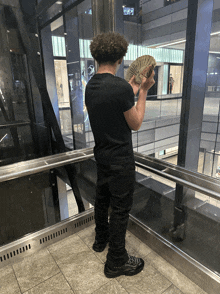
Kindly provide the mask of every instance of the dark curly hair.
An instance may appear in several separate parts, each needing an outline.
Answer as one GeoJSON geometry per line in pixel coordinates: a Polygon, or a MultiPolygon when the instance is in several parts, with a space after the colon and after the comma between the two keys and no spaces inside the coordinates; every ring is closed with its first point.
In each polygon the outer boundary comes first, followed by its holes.
{"type": "Polygon", "coordinates": [[[109,33],[104,33],[100,34],[93,38],[92,43],[91,41],[90,48],[91,54],[96,61],[100,64],[108,63],[111,64],[115,63],[118,60],[124,57],[127,51],[128,45],[129,45],[125,38],[121,35],[119,33],[111,32],[107,32],[109,33]]]}

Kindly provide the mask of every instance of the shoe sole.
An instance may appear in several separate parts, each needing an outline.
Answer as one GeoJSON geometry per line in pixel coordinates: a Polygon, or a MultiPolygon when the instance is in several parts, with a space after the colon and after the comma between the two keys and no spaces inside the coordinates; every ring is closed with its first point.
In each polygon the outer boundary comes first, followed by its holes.
{"type": "Polygon", "coordinates": [[[100,252],[99,253],[104,251],[106,247],[103,249],[94,249],[94,248],[92,249],[96,252],[100,252]]]}
{"type": "Polygon", "coordinates": [[[143,270],[144,266],[144,264],[140,266],[140,267],[133,271],[127,271],[129,272],[124,271],[118,272],[117,273],[108,268],[107,271],[105,266],[104,273],[107,278],[115,278],[122,275],[128,276],[132,276],[137,274],[141,272],[143,270]]]}
{"type": "Polygon", "coordinates": [[[92,248],[95,252],[103,252],[105,249],[108,243],[108,242],[105,244],[106,245],[101,248],[95,248],[97,247],[93,245],[92,248]]]}

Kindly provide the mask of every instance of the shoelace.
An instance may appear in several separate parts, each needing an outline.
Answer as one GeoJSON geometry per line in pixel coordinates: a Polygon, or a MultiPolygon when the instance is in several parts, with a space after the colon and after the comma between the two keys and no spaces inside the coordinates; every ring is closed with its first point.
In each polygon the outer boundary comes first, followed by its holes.
{"type": "Polygon", "coordinates": [[[130,256],[129,257],[128,264],[137,264],[139,262],[139,258],[137,258],[133,256],[128,255],[130,256]]]}

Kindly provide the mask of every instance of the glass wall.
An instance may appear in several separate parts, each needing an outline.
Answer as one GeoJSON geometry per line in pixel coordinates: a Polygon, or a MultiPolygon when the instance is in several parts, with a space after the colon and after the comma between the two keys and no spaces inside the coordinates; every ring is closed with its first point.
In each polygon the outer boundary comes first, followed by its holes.
{"type": "MultiPolygon", "coordinates": [[[[47,70],[51,76],[52,73],[56,82],[57,94],[57,102],[59,110],[59,117],[62,134],[66,146],[70,149],[80,149],[90,146],[90,139],[91,135],[87,133],[89,128],[89,124],[88,117],[84,101],[84,94],[86,85],[88,81],[94,73],[94,63],[89,51],[89,43],[93,36],[92,25],[91,1],[85,1],[76,6],[70,5],[70,9],[61,16],[42,29],[41,33],[43,43],[45,43],[45,39],[49,39],[51,43],[52,51],[43,45],[43,53],[46,58],[52,58],[53,60],[50,70],[46,66],[45,71],[47,77],[47,70]]],[[[61,11],[69,5],[65,4],[65,7],[59,5],[61,11]]]]}
{"type": "Polygon", "coordinates": [[[18,27],[16,18],[9,6],[0,6],[0,36],[1,40],[0,49],[0,155],[0,166],[45,155],[49,153],[49,146],[47,138],[48,133],[44,121],[41,102],[39,100],[39,94],[35,87],[34,83],[30,84],[32,76],[24,47],[23,47],[21,35],[18,27]]]}
{"type": "Polygon", "coordinates": [[[150,156],[166,160],[172,160],[173,163],[177,164],[177,159],[179,135],[179,129],[182,95],[184,68],[187,12],[188,2],[183,0],[181,4],[172,2],[169,11],[164,7],[168,4],[162,0],[143,2],[139,8],[139,12],[136,23],[125,21],[124,25],[125,35],[129,41],[131,53],[129,51],[125,58],[125,71],[132,62],[141,55],[148,54],[154,57],[157,63],[155,70],[155,85],[149,90],[146,105],[146,110],[144,120],[140,130],[137,132],[133,132],[133,138],[134,150],[150,156]]]}
{"type": "Polygon", "coordinates": [[[188,189],[185,196],[190,196],[195,194],[195,199],[185,203],[186,215],[184,223],[185,230],[182,230],[180,226],[175,239],[172,233],[173,217],[173,200],[175,196],[176,184],[175,182],[163,178],[141,168],[139,168],[136,176],[138,180],[135,192],[134,202],[131,214],[140,221],[171,243],[194,259],[214,272],[219,273],[220,269],[218,259],[220,247],[219,242],[219,215],[220,201],[214,200],[210,204],[207,196],[201,193],[188,189]]]}
{"type": "MultiPolygon", "coordinates": [[[[168,157],[166,149],[175,148],[178,144],[178,129],[181,106],[181,102],[183,75],[184,50],[185,46],[186,15],[187,2],[184,7],[176,7],[172,8],[172,16],[162,17],[164,5],[163,1],[157,1],[157,6],[147,2],[142,4],[138,1],[123,1],[123,11],[122,15],[124,24],[124,34],[129,43],[128,51],[124,59],[124,74],[131,63],[138,57],[142,55],[152,55],[156,59],[157,65],[155,69],[155,78],[156,82],[148,94],[148,100],[146,103],[146,112],[143,126],[146,126],[146,122],[150,121],[152,126],[158,119],[162,122],[166,119],[171,119],[170,130],[165,137],[161,137],[158,130],[141,128],[140,132],[133,132],[133,141],[135,150],[150,155],[158,157],[168,157]],[[160,27],[168,28],[161,36],[160,27]],[[180,26],[178,30],[174,30],[176,23],[180,26]],[[152,21],[147,21],[153,17],[152,21]],[[175,131],[171,130],[172,127],[175,131]]],[[[86,109],[84,103],[84,92],[86,84],[95,71],[94,62],[89,50],[89,45],[93,36],[92,25],[92,16],[91,1],[85,1],[76,7],[72,8],[62,16],[50,24],[50,29],[46,28],[42,29],[42,36],[44,35],[44,31],[48,31],[52,39],[53,53],[59,109],[59,117],[63,136],[66,146],[71,149],[76,149],[94,146],[94,139],[92,134],[86,109]],[[62,74],[59,73],[62,66],[62,74]],[[68,75],[68,79],[64,78],[68,75]]],[[[63,5],[54,4],[53,12],[59,8],[61,14],[63,9],[68,7],[68,4],[63,5]]],[[[53,18],[52,7],[47,11],[53,18]]],[[[49,15],[43,17],[48,20],[49,15]]],[[[163,126],[167,128],[166,122],[163,126]]]]}
{"type": "MultiPolygon", "coordinates": [[[[216,1],[214,1],[214,8],[212,20],[212,28],[210,44],[208,66],[206,86],[205,101],[203,113],[203,119],[201,139],[200,145],[201,155],[202,160],[201,161],[200,171],[209,176],[219,179],[220,159],[220,152],[219,135],[220,131],[219,127],[220,113],[220,49],[220,17],[219,19],[220,4],[216,1]]],[[[207,199],[205,200],[212,202],[212,199],[207,199]]]]}

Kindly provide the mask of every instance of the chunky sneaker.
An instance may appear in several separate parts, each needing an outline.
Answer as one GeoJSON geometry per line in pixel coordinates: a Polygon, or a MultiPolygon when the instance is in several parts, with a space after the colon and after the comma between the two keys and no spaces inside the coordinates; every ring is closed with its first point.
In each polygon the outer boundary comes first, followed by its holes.
{"type": "Polygon", "coordinates": [[[92,248],[93,248],[93,250],[97,252],[101,252],[105,250],[103,249],[105,249],[108,242],[108,240],[104,242],[98,242],[96,239],[95,241],[92,248]]]}
{"type": "Polygon", "coordinates": [[[107,278],[113,278],[117,277],[121,275],[132,276],[137,274],[140,272],[141,272],[144,267],[144,261],[143,259],[128,255],[129,257],[128,261],[122,266],[120,267],[116,267],[110,268],[107,264],[107,263],[105,264],[104,273],[107,278]]]}

